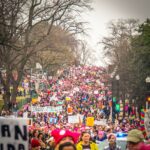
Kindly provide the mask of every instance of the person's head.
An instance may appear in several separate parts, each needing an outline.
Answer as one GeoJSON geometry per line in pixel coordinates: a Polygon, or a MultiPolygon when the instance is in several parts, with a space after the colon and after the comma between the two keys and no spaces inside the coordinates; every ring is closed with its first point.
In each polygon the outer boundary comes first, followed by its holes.
{"type": "Polygon", "coordinates": [[[134,129],[130,131],[129,131],[127,139],[127,144],[128,150],[138,150],[139,149],[139,145],[144,141],[144,137],[142,132],[140,130],[134,129]]]}
{"type": "Polygon", "coordinates": [[[116,142],[116,136],[112,133],[108,135],[108,141],[110,145],[114,145],[116,142]]]}
{"type": "Polygon", "coordinates": [[[51,134],[54,138],[54,142],[55,140],[56,147],[59,147],[59,145],[65,143],[70,142],[68,143],[76,144],[78,140],[79,136],[79,134],[78,133],[67,130],[63,130],[56,129],[55,131],[54,129],[51,133],[51,134]]]}
{"type": "Polygon", "coordinates": [[[69,142],[61,144],[60,143],[59,150],[76,150],[76,146],[73,144],[69,142]]]}
{"type": "Polygon", "coordinates": [[[104,136],[104,131],[99,131],[98,134],[98,136],[101,140],[104,136]]]}
{"type": "Polygon", "coordinates": [[[38,139],[42,140],[43,138],[43,134],[41,133],[38,134],[38,139]]]}
{"type": "Polygon", "coordinates": [[[94,132],[94,136],[97,136],[98,135],[98,131],[96,129],[94,132]]]}
{"type": "Polygon", "coordinates": [[[38,137],[39,132],[37,131],[39,130],[34,130],[33,133],[33,137],[38,137]]]}
{"type": "Polygon", "coordinates": [[[54,138],[52,137],[51,137],[46,141],[49,146],[53,146],[54,142],[54,138]]]}
{"type": "Polygon", "coordinates": [[[81,136],[81,140],[84,142],[89,142],[91,137],[89,132],[82,132],[81,136]]]}

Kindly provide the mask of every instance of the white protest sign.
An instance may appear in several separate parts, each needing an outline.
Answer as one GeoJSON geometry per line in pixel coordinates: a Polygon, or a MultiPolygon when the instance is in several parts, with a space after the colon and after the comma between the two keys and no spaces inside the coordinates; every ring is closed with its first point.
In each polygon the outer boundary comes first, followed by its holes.
{"type": "Polygon", "coordinates": [[[106,120],[107,119],[101,119],[100,121],[96,120],[94,122],[95,125],[105,125],[103,126],[107,125],[106,120]]]}
{"type": "Polygon", "coordinates": [[[78,115],[68,116],[68,123],[74,124],[75,123],[79,123],[83,121],[83,117],[85,116],[79,114],[78,115]]]}
{"type": "Polygon", "coordinates": [[[41,106],[31,106],[31,112],[42,112],[40,113],[45,112],[52,112],[50,113],[55,112],[57,112],[55,113],[62,111],[62,106],[52,107],[54,106],[39,107],[41,106]]]}
{"type": "Polygon", "coordinates": [[[75,116],[68,116],[68,123],[74,124],[75,123],[79,123],[79,119],[77,115],[73,115],[75,116]]]}
{"type": "Polygon", "coordinates": [[[145,113],[144,123],[147,135],[150,136],[150,110],[149,110],[146,112],[145,113]]]}
{"type": "Polygon", "coordinates": [[[0,132],[1,130],[0,135],[0,150],[28,150],[28,135],[27,124],[27,120],[25,119],[20,119],[4,118],[0,118],[0,132]]]}

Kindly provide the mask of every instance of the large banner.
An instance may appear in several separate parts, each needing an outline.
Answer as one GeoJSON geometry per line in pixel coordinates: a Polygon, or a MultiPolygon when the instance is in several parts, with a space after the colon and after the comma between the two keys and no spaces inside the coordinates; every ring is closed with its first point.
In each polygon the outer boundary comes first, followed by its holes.
{"type": "Polygon", "coordinates": [[[54,106],[39,107],[41,106],[31,106],[31,111],[34,112],[40,112],[40,113],[44,112],[55,113],[63,111],[62,110],[62,106],[52,107],[54,106]]]}
{"type": "Polygon", "coordinates": [[[28,150],[28,137],[27,124],[27,120],[25,119],[16,119],[8,118],[10,119],[6,118],[0,118],[0,150],[28,150]]]}

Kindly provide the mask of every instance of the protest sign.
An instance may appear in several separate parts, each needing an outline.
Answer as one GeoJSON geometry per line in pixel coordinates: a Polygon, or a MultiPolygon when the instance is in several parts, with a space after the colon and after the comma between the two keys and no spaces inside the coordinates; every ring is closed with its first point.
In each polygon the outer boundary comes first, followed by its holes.
{"type": "Polygon", "coordinates": [[[51,112],[51,113],[55,112],[55,113],[63,111],[62,110],[62,106],[52,107],[54,106],[39,107],[41,106],[31,106],[31,111],[34,112],[42,112],[40,113],[45,112],[51,112]]]}
{"type": "Polygon", "coordinates": [[[106,120],[107,119],[101,119],[100,121],[96,120],[94,122],[95,125],[107,125],[106,120]]]}
{"type": "Polygon", "coordinates": [[[146,132],[149,138],[150,134],[150,111],[149,109],[146,113],[145,111],[144,123],[146,132]]]}
{"type": "Polygon", "coordinates": [[[79,123],[79,119],[77,115],[73,115],[75,116],[68,116],[68,123],[74,124],[75,123],[79,123]]]}
{"type": "Polygon", "coordinates": [[[94,126],[94,117],[87,117],[86,120],[86,126],[94,126]]]}
{"type": "Polygon", "coordinates": [[[0,132],[1,130],[0,135],[0,150],[28,150],[28,139],[27,126],[26,119],[20,119],[4,118],[0,118],[0,132]]]}
{"type": "Polygon", "coordinates": [[[38,99],[36,98],[32,98],[32,104],[34,104],[38,102],[38,99]]]}
{"type": "Polygon", "coordinates": [[[51,125],[52,124],[56,124],[57,122],[57,118],[55,118],[51,117],[50,120],[51,125]]]}
{"type": "Polygon", "coordinates": [[[70,97],[66,97],[66,101],[70,101],[72,99],[70,97]]]}
{"type": "Polygon", "coordinates": [[[79,115],[68,116],[68,123],[73,124],[78,123],[82,123],[83,117],[83,115],[77,114],[79,115]]]}
{"type": "Polygon", "coordinates": [[[57,104],[62,105],[63,103],[63,101],[58,101],[57,104]]]}
{"type": "Polygon", "coordinates": [[[73,108],[70,106],[68,106],[67,111],[68,114],[72,114],[73,112],[73,108]]]}

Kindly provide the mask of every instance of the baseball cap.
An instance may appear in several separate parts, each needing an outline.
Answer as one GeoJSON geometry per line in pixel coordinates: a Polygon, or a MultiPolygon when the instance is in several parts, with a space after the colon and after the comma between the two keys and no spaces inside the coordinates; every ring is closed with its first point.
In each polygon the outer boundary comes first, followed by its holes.
{"type": "Polygon", "coordinates": [[[128,142],[132,142],[136,143],[143,142],[144,141],[144,137],[142,131],[141,131],[137,129],[134,129],[130,131],[129,130],[127,140],[128,142]]]}

